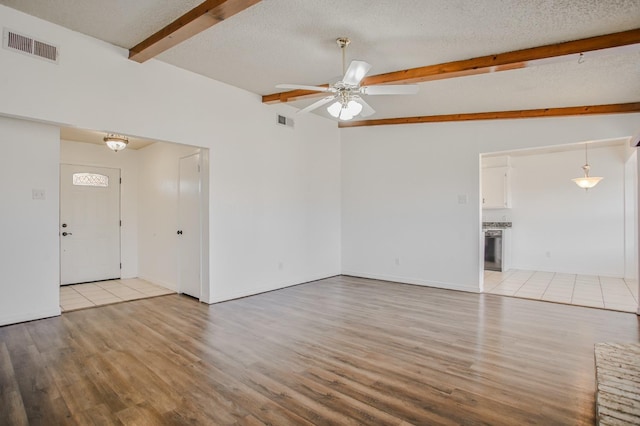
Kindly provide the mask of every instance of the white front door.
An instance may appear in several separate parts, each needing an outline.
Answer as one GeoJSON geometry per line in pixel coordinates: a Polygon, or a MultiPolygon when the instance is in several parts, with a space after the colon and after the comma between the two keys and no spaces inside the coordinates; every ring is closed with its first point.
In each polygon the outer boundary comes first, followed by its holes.
{"type": "Polygon", "coordinates": [[[201,265],[201,196],[200,153],[179,159],[179,179],[178,238],[179,286],[180,292],[199,299],[201,294],[201,275],[200,271],[201,265]]]}
{"type": "Polygon", "coordinates": [[[62,164],[61,169],[60,198],[60,225],[61,285],[110,279],[120,278],[120,169],[105,168],[62,164]]]}

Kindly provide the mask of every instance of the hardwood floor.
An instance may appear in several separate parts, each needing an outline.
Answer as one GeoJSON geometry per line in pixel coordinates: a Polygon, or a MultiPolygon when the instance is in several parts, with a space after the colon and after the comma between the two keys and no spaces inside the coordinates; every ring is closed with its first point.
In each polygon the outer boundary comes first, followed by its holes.
{"type": "Polygon", "coordinates": [[[346,277],[338,277],[229,302],[208,306],[187,297],[172,295],[66,313],[59,317],[0,328],[0,425],[44,424],[150,424],[258,425],[359,424],[391,425],[484,424],[594,424],[594,342],[639,342],[640,325],[637,315],[484,294],[474,294],[346,277]]]}

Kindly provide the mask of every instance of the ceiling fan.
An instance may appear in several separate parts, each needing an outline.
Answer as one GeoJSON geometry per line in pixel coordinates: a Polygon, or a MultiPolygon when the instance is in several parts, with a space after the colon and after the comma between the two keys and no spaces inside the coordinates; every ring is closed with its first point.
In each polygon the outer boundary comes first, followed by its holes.
{"type": "Polygon", "coordinates": [[[363,118],[374,114],[375,110],[363,99],[361,95],[403,95],[416,94],[420,87],[414,84],[398,85],[383,85],[361,86],[362,81],[371,68],[371,64],[354,59],[345,71],[345,51],[351,40],[345,37],[339,37],[336,41],[342,52],[342,62],[344,75],[341,80],[327,87],[292,84],[279,84],[275,87],[282,89],[300,89],[304,90],[330,93],[332,94],[302,109],[297,113],[304,113],[309,112],[333,101],[327,110],[332,116],[341,120],[349,120],[360,114],[363,118]]]}

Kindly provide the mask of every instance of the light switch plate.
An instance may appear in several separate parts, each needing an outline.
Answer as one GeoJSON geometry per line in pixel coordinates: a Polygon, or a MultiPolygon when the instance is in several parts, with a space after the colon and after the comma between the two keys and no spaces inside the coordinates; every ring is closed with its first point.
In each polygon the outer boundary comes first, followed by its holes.
{"type": "Polygon", "coordinates": [[[45,190],[41,189],[32,189],[32,199],[35,200],[45,200],[45,190]]]}

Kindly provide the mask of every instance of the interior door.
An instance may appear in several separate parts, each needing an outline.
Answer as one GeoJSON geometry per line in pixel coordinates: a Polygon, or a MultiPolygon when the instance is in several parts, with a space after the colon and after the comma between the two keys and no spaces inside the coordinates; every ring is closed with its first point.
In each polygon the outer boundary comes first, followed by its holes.
{"type": "Polygon", "coordinates": [[[60,200],[60,225],[61,285],[120,278],[120,170],[116,169],[62,164],[61,169],[60,200]]]}
{"type": "Polygon", "coordinates": [[[179,172],[178,244],[179,286],[180,292],[199,299],[201,294],[201,186],[200,163],[200,153],[179,159],[179,172]]]}

